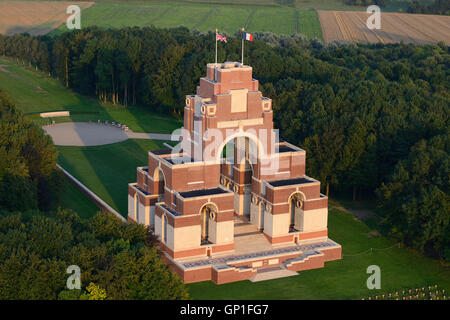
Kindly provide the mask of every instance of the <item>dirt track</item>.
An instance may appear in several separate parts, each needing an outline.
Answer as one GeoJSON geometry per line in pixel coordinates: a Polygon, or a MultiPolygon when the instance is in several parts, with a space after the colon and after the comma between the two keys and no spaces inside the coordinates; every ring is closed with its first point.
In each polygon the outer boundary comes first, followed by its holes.
{"type": "Polygon", "coordinates": [[[2,1],[0,4],[0,33],[3,34],[10,35],[18,33],[27,32],[33,35],[40,35],[45,34],[65,23],[69,16],[66,12],[67,7],[70,5],[78,5],[82,10],[91,6],[94,2],[73,2],[69,1],[65,2],[52,2],[48,1],[44,2],[20,1],[2,1]]]}
{"type": "Polygon", "coordinates": [[[323,35],[324,41],[328,43],[335,40],[345,42],[396,43],[400,42],[421,44],[426,43],[435,43],[439,41],[443,41],[450,46],[450,16],[429,15],[417,14],[385,13],[381,12],[381,29],[377,30],[371,30],[366,27],[366,20],[371,14],[364,12],[340,11],[325,11],[319,10],[318,13],[323,35]]]}

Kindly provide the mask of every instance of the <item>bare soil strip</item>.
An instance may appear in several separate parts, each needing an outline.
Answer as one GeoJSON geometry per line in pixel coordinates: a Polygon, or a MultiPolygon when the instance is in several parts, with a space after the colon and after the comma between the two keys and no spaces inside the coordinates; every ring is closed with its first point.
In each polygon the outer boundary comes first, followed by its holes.
{"type": "Polygon", "coordinates": [[[365,12],[343,11],[328,11],[318,10],[319,19],[321,24],[324,41],[328,43],[333,41],[346,42],[393,43],[400,42],[421,44],[426,43],[435,43],[441,41],[450,46],[450,16],[394,13],[381,13],[381,29],[377,29],[371,30],[367,28],[366,23],[367,19],[371,14],[365,12]]]}
{"type": "Polygon", "coordinates": [[[0,4],[0,33],[6,35],[12,35],[18,33],[27,32],[32,35],[43,35],[57,28],[65,22],[69,16],[66,12],[68,6],[73,5],[78,5],[82,10],[90,7],[95,2],[83,2],[65,1],[61,2],[49,1],[1,1],[0,4]]]}

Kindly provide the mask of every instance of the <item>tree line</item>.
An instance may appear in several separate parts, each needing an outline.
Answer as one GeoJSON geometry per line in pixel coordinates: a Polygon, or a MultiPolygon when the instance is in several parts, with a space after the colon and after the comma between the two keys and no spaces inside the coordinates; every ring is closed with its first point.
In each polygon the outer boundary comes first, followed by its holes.
{"type": "Polygon", "coordinates": [[[11,211],[32,209],[47,210],[53,207],[59,202],[64,181],[62,175],[56,168],[57,152],[50,137],[45,135],[42,129],[29,120],[25,119],[22,112],[16,108],[8,95],[0,89],[0,207],[11,211]]]}
{"type": "MultiPolygon", "coordinates": [[[[253,42],[246,46],[246,63],[252,66],[264,95],[273,99],[274,121],[283,139],[294,143],[307,150],[307,173],[322,182],[324,193],[363,199],[377,196],[386,215],[385,223],[393,235],[422,251],[426,250],[442,257],[449,246],[448,175],[448,154],[440,155],[440,161],[430,155],[429,167],[417,169],[423,148],[432,155],[446,149],[449,129],[448,119],[450,64],[449,47],[442,43],[430,45],[394,44],[355,44],[343,45],[335,43],[325,46],[317,40],[306,41],[302,36],[280,36],[269,33],[255,33],[253,42]],[[436,193],[430,191],[437,191],[443,201],[435,202],[436,193]],[[427,176],[438,172],[440,180],[427,176]],[[405,235],[405,228],[411,231],[410,235],[405,235]]],[[[199,77],[204,76],[206,64],[214,60],[214,33],[191,32],[185,28],[159,29],[152,27],[103,30],[96,26],[52,37],[21,35],[0,37],[0,53],[15,58],[18,62],[30,64],[58,78],[67,86],[83,94],[97,96],[99,100],[125,105],[134,103],[153,111],[182,114],[185,95],[195,92],[199,77]]],[[[228,44],[219,44],[218,61],[239,61],[241,40],[237,34],[228,36],[228,44]]]]}
{"type": "Polygon", "coordinates": [[[388,5],[390,1],[391,0],[345,0],[345,2],[343,2],[347,5],[356,6],[365,6],[376,5],[380,7],[384,7],[388,5]]]}
{"type": "MultiPolygon", "coordinates": [[[[189,298],[186,288],[178,276],[174,275],[160,257],[146,227],[136,224],[124,223],[111,215],[100,213],[87,220],[82,220],[74,211],[61,209],[55,212],[42,212],[34,210],[12,213],[0,210],[0,288],[0,299],[5,300],[103,300],[107,299],[120,300],[149,299],[156,300],[185,299],[189,298]],[[67,288],[68,277],[77,276],[72,270],[71,266],[79,267],[80,287],[67,288]]],[[[76,286],[76,280],[72,281],[68,281],[76,286]]]]}
{"type": "Polygon", "coordinates": [[[408,13],[416,13],[429,14],[446,15],[450,15],[450,0],[436,0],[430,4],[429,5],[421,3],[420,1],[414,0],[410,5],[407,10],[408,13]]]}
{"type": "MultiPolygon", "coordinates": [[[[450,0],[435,0],[429,4],[426,4],[421,1],[417,0],[413,0],[409,5],[407,9],[407,13],[425,14],[450,15],[450,0]]],[[[345,0],[345,4],[355,6],[364,6],[377,5],[380,7],[385,7],[390,4],[391,0],[345,0]]]]}

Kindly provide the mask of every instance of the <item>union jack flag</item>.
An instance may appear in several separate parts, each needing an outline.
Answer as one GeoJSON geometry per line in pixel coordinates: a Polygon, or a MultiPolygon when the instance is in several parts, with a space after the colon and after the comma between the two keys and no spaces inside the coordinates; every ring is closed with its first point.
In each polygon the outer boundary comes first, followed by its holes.
{"type": "Polygon", "coordinates": [[[216,42],[217,40],[227,43],[227,38],[225,36],[220,33],[216,31],[216,42]]]}

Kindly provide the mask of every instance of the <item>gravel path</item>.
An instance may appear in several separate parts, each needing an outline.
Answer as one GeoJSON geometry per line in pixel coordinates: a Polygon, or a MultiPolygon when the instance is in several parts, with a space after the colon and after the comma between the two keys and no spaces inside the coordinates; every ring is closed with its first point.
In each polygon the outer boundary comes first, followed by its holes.
{"type": "Polygon", "coordinates": [[[135,139],[170,140],[171,134],[143,133],[137,133],[130,131],[125,131],[115,126],[102,124],[82,122],[65,122],[47,126],[43,126],[43,128],[52,138],[55,145],[68,146],[92,146],[110,144],[127,140],[128,138],[135,139]]]}

